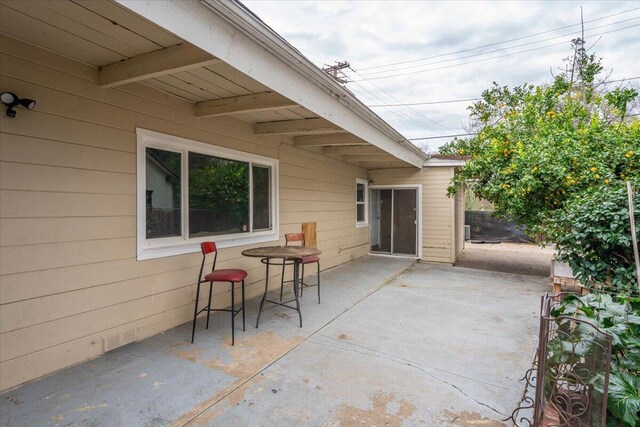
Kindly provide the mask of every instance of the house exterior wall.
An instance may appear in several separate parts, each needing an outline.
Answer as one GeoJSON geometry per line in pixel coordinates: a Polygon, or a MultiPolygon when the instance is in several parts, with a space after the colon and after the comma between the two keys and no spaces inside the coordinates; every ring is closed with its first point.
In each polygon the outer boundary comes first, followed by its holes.
{"type": "Polygon", "coordinates": [[[464,236],[465,214],[465,206],[464,189],[460,188],[455,197],[455,258],[456,260],[464,248],[464,244],[465,240],[464,236]]]}
{"type": "Polygon", "coordinates": [[[171,208],[175,197],[172,184],[167,179],[167,174],[160,169],[155,163],[147,159],[146,164],[147,171],[146,178],[146,186],[149,191],[152,191],[151,195],[152,207],[171,208]]]}
{"type": "Polygon", "coordinates": [[[455,216],[454,199],[447,197],[447,190],[454,173],[454,167],[426,167],[421,170],[412,168],[380,169],[369,171],[369,178],[376,185],[422,184],[423,197],[422,202],[422,261],[449,263],[455,263],[455,216]]]}
{"type": "MultiPolygon", "coordinates": [[[[202,257],[198,253],[140,261],[136,261],[136,127],[279,159],[279,189],[280,245],[285,233],[300,231],[301,223],[315,221],[323,270],[366,254],[369,228],[356,228],[355,178],[366,178],[368,171],[328,157],[296,149],[275,137],[255,137],[251,125],[231,118],[195,119],[192,104],[137,83],[108,90],[98,87],[98,69],[0,35],[0,88],[38,101],[32,112],[19,108],[14,120],[0,114],[0,391],[94,357],[119,346],[153,335],[192,319],[196,278],[202,257]]],[[[259,294],[263,288],[264,266],[257,260],[240,256],[246,246],[221,249],[218,267],[247,269],[247,299],[259,294]]],[[[227,286],[221,286],[214,297],[215,307],[229,305],[227,286]]],[[[280,280],[271,280],[275,288],[280,280]]]]}

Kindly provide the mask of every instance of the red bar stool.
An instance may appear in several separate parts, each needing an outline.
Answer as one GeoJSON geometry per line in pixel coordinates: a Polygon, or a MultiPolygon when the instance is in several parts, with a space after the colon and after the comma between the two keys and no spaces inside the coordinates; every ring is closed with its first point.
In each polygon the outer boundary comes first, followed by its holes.
{"type": "MultiPolygon", "coordinates": [[[[318,256],[308,256],[302,258],[300,263],[302,272],[299,279],[300,289],[300,296],[302,296],[304,287],[318,286],[318,302],[320,305],[320,265],[318,256]],[[304,281],[304,269],[306,264],[317,264],[317,284],[309,284],[304,281]]],[[[289,233],[285,235],[286,246],[288,247],[290,242],[300,242],[300,246],[305,246],[305,242],[304,233],[289,233]]],[[[280,300],[282,300],[284,283],[292,283],[293,280],[284,281],[285,268],[288,263],[283,262],[282,268],[280,300]]]]}
{"type": "Polygon", "coordinates": [[[197,283],[197,288],[194,313],[191,342],[194,343],[195,330],[197,317],[202,311],[207,311],[206,329],[208,329],[210,312],[215,311],[222,311],[231,312],[232,340],[232,345],[234,345],[235,325],[235,316],[242,310],[243,331],[245,331],[245,292],[244,287],[247,274],[246,271],[239,269],[223,269],[215,270],[217,255],[217,250],[215,242],[202,242],[201,247],[203,257],[197,283]],[[229,282],[231,286],[231,309],[211,309],[211,303],[213,282],[229,282]],[[200,290],[200,285],[207,282],[210,284],[209,290],[208,305],[198,311],[198,306],[200,290]],[[242,297],[242,303],[239,309],[235,310],[235,283],[241,283],[242,297]],[[211,273],[202,276],[207,255],[213,253],[214,255],[211,273]]]}

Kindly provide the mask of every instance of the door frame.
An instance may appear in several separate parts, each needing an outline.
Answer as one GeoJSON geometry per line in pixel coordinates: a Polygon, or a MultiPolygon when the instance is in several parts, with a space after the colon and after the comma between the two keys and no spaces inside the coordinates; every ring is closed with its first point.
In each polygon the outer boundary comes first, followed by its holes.
{"type": "MultiPolygon", "coordinates": [[[[416,241],[417,243],[417,256],[397,254],[387,254],[375,252],[371,252],[371,239],[370,228],[368,235],[368,254],[375,256],[418,259],[422,259],[422,202],[423,198],[422,189],[422,184],[398,184],[396,185],[369,185],[368,191],[374,190],[395,189],[415,189],[417,196],[416,229],[417,237],[416,241]]],[[[371,194],[369,194],[367,203],[370,203],[371,199],[371,194]]],[[[369,212],[371,212],[371,208],[369,205],[369,212]]]]}

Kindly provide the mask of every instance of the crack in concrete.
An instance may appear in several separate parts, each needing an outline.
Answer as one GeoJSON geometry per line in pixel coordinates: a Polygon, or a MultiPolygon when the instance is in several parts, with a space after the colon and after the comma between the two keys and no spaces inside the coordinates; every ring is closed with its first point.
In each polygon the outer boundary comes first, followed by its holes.
{"type": "MultiPolygon", "coordinates": [[[[507,416],[503,413],[486,403],[479,401],[456,385],[442,379],[429,372],[414,362],[404,360],[401,358],[396,358],[403,361],[396,360],[395,356],[380,354],[376,354],[368,352],[359,351],[354,349],[345,348],[340,346],[336,346],[309,339],[306,341],[319,345],[342,350],[370,356],[385,359],[400,365],[407,366],[417,369],[434,379],[455,389],[460,393],[480,405],[488,408],[501,416],[507,416]]],[[[372,349],[368,349],[373,352],[381,353],[372,349]]]]}
{"type": "Polygon", "coordinates": [[[448,374],[481,384],[497,388],[503,390],[507,391],[510,389],[495,384],[469,377],[437,367],[425,364],[401,357],[393,354],[387,353],[354,343],[349,341],[345,341],[341,339],[338,339],[332,336],[322,334],[318,334],[318,336],[351,346],[357,347],[387,356],[392,358],[424,367],[430,369],[448,374]]]}

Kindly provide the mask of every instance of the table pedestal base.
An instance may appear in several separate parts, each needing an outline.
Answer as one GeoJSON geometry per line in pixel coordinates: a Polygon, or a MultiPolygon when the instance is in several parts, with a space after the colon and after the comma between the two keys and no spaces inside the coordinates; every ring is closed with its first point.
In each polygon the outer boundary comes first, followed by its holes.
{"type": "MultiPolygon", "coordinates": [[[[302,319],[299,298],[299,267],[301,260],[299,259],[293,259],[294,271],[293,285],[294,295],[294,299],[288,301],[280,302],[267,299],[269,272],[269,267],[270,263],[268,257],[260,261],[266,265],[265,285],[265,289],[259,308],[256,324],[256,328],[258,329],[260,317],[264,307],[264,303],[266,302],[295,310],[298,311],[300,327],[302,327],[302,319]],[[295,301],[296,305],[295,307],[288,305],[287,304],[295,301]]],[[[282,260],[284,264],[287,260],[282,260]]]]}

